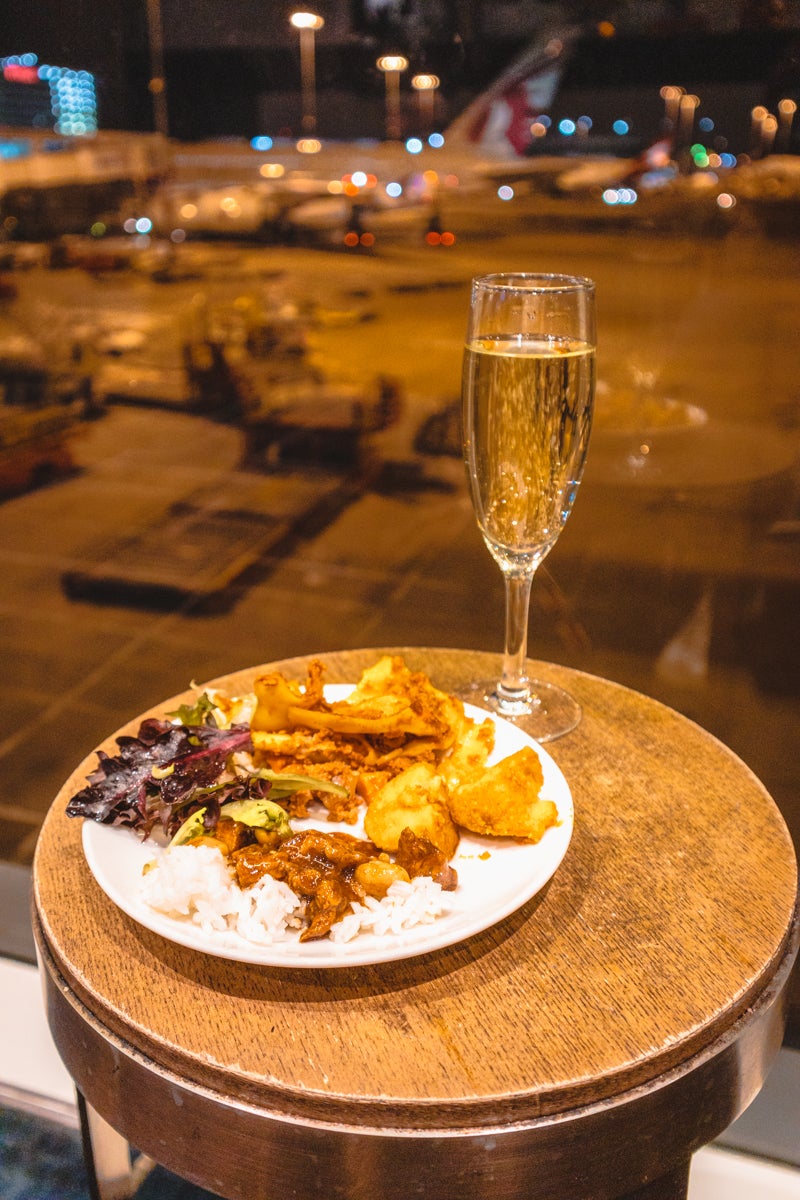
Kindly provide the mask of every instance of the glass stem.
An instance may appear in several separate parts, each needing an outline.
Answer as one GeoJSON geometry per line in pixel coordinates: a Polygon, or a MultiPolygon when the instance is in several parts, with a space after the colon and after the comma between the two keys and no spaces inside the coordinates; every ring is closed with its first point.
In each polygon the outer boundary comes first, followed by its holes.
{"type": "Polygon", "coordinates": [[[529,605],[533,576],[532,572],[504,572],[505,592],[505,643],[502,676],[498,688],[498,694],[501,702],[526,704],[529,700],[529,688],[525,668],[527,644],[529,605]]]}

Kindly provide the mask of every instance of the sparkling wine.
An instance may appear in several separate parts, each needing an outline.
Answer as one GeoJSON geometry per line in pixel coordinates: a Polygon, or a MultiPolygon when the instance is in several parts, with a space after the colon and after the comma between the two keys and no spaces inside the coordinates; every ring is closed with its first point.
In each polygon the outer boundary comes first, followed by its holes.
{"type": "Polygon", "coordinates": [[[576,339],[519,337],[479,337],[466,344],[463,377],[465,453],[474,508],[482,535],[495,560],[505,570],[536,568],[555,543],[569,514],[583,470],[589,438],[594,388],[594,346],[576,339]]]}

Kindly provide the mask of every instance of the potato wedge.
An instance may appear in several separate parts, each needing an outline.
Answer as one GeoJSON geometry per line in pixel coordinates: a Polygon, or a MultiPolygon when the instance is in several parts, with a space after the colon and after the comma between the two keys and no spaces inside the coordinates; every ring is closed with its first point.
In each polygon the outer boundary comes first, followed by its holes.
{"type": "Polygon", "coordinates": [[[419,837],[426,838],[449,858],[456,852],[460,836],[450,815],[446,785],[429,764],[419,763],[400,773],[383,786],[369,804],[364,821],[365,833],[381,850],[396,852],[403,829],[409,828],[419,837]]]}
{"type": "Polygon", "coordinates": [[[454,789],[449,796],[450,813],[456,824],[471,832],[489,836],[505,836],[537,843],[547,830],[558,822],[558,812],[554,802],[540,798],[543,776],[539,757],[532,748],[526,747],[486,770],[476,779],[454,789]]]}

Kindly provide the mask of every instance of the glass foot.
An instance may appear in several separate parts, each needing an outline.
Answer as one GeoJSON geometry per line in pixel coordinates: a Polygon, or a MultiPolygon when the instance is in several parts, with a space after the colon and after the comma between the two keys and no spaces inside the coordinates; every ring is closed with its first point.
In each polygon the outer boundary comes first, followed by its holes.
{"type": "Polygon", "coordinates": [[[498,684],[496,680],[474,682],[459,690],[458,695],[464,702],[490,711],[507,720],[539,742],[547,742],[562,736],[576,728],[582,718],[582,710],[576,700],[560,687],[540,680],[529,680],[530,695],[527,700],[506,697],[498,693],[498,684]]]}

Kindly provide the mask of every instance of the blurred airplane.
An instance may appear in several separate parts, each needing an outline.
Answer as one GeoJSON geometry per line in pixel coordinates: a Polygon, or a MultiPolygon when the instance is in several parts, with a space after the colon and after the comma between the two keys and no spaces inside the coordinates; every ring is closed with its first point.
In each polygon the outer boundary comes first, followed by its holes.
{"type": "Polygon", "coordinates": [[[599,142],[543,135],[568,66],[583,38],[596,32],[594,23],[546,25],[520,56],[441,133],[399,141],[331,141],[305,137],[297,141],[255,137],[250,145],[211,144],[180,148],[173,157],[174,186],[195,187],[200,198],[179,207],[182,212],[198,211],[180,222],[189,237],[193,231],[216,234],[268,235],[291,240],[340,240],[344,236],[388,237],[414,230],[435,230],[443,196],[451,188],[467,191],[520,185],[556,193],[565,177],[577,193],[626,180],[669,151],[663,142],[649,149],[645,156],[624,157],[617,153],[596,153],[599,142]],[[542,153],[544,145],[559,147],[556,152],[542,153]]]}
{"type": "MultiPolygon", "coordinates": [[[[336,142],[307,137],[296,140],[256,137],[251,141],[164,145],[167,165],[150,166],[118,216],[126,232],[152,232],[165,238],[212,237],[355,244],[368,245],[373,241],[416,232],[436,236],[444,194],[457,187],[462,192],[522,184],[554,191],[566,175],[577,192],[603,181],[613,184],[637,169],[636,162],[616,155],[587,154],[589,143],[570,143],[562,153],[541,153],[538,147],[558,145],[559,137],[543,136],[565,72],[582,38],[595,27],[589,23],[545,26],[523,53],[442,132],[405,140],[336,142]]],[[[96,149],[90,141],[80,144],[82,179],[89,190],[101,181],[99,173],[108,156],[100,137],[96,149]]],[[[132,152],[120,155],[113,180],[122,179],[132,152]]],[[[41,221],[42,233],[59,232],[49,216],[41,221]]],[[[56,170],[58,156],[49,155],[47,166],[56,170]]],[[[121,138],[122,149],[139,134],[121,138]]],[[[59,177],[49,187],[65,183],[59,177]]]]}

